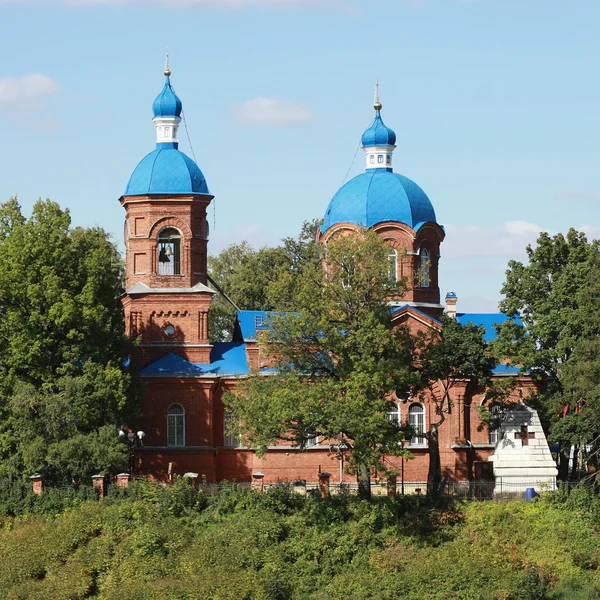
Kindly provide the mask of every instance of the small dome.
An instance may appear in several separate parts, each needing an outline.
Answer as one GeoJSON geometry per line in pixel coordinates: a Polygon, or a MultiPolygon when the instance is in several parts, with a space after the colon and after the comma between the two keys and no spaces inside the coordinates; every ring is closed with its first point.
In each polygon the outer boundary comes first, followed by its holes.
{"type": "Polygon", "coordinates": [[[142,159],[131,176],[124,195],[128,196],[154,194],[200,194],[209,195],[207,184],[203,174],[194,161],[174,147],[159,147],[142,159]]]}
{"type": "Polygon", "coordinates": [[[396,136],[395,132],[384,124],[381,118],[380,110],[376,110],[376,115],[374,121],[366,131],[362,135],[362,147],[379,146],[386,146],[384,145],[394,146],[396,141],[396,136]]]}
{"type": "Polygon", "coordinates": [[[154,117],[180,117],[182,109],[182,102],[172,89],[169,76],[166,76],[166,81],[162,91],[155,99],[153,105],[153,109],[154,117]]]}
{"type": "Polygon", "coordinates": [[[394,221],[404,223],[416,231],[424,222],[436,222],[435,210],[425,192],[412,180],[386,169],[372,169],[355,177],[341,187],[330,202],[320,231],[324,232],[337,223],[348,222],[368,228],[385,221],[394,221]]]}

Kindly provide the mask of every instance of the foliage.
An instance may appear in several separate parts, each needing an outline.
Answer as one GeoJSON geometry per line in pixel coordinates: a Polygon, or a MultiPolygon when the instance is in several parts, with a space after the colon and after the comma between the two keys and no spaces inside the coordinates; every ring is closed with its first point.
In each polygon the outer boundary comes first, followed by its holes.
{"type": "Polygon", "coordinates": [[[597,535],[597,499],[592,491],[553,494],[533,503],[477,503],[436,507],[424,497],[379,498],[369,502],[348,495],[326,499],[311,495],[302,498],[281,487],[259,494],[247,489],[229,489],[210,497],[181,481],[172,489],[142,481],[116,498],[110,495],[102,501],[84,501],[64,512],[5,519],[0,534],[0,598],[138,598],[342,600],[354,598],[425,600],[591,600],[600,594],[600,546],[597,535]],[[183,490],[188,497],[177,516],[163,499],[179,497],[183,490]]]}
{"type": "Polygon", "coordinates": [[[411,340],[404,328],[393,328],[387,299],[399,296],[405,291],[405,283],[390,277],[385,243],[373,232],[365,231],[359,234],[330,239],[327,246],[327,272],[317,262],[306,268],[296,281],[296,312],[273,315],[269,324],[268,341],[275,360],[275,374],[269,378],[256,374],[225,398],[226,405],[244,422],[245,442],[262,453],[278,440],[288,440],[303,449],[314,435],[329,440],[333,451],[344,453],[350,471],[359,473],[362,493],[368,495],[369,471],[372,467],[386,472],[385,456],[405,453],[400,443],[406,434],[399,423],[387,419],[390,396],[396,391],[406,391],[411,383],[411,340]]]}
{"type": "Polygon", "coordinates": [[[216,256],[209,257],[209,270],[212,279],[228,298],[221,294],[216,295],[211,305],[211,317],[209,325],[209,333],[211,341],[221,341],[230,339],[235,324],[235,309],[231,302],[244,310],[290,310],[294,303],[295,278],[308,266],[318,262],[319,252],[315,238],[316,228],[320,222],[315,220],[303,224],[300,234],[297,238],[284,238],[278,247],[264,247],[258,250],[253,249],[247,242],[231,245],[216,256]]]}
{"type": "Polygon", "coordinates": [[[528,264],[510,260],[506,281],[501,291],[507,296],[500,304],[501,311],[513,318],[518,317],[522,322],[522,328],[513,320],[508,320],[499,329],[495,352],[508,358],[543,384],[537,398],[531,399],[541,410],[546,425],[552,425],[551,440],[568,447],[573,443],[590,442],[600,434],[597,425],[600,406],[598,402],[598,369],[596,361],[600,320],[599,312],[600,272],[599,242],[589,242],[584,234],[571,229],[566,236],[559,234],[552,237],[543,232],[538,239],[536,247],[527,246],[528,264]],[[584,403],[587,407],[585,411],[580,411],[584,403]]]}
{"type": "Polygon", "coordinates": [[[117,433],[119,425],[131,421],[136,409],[136,390],[131,377],[122,367],[130,349],[125,337],[121,302],[123,267],[120,255],[106,233],[98,228],[71,228],[70,213],[49,200],[36,202],[30,219],[23,217],[16,199],[0,205],[0,475],[11,478],[26,476],[42,470],[48,479],[63,482],[86,477],[99,470],[122,469],[128,465],[127,450],[118,444],[117,433]]]}
{"type": "Polygon", "coordinates": [[[430,330],[417,335],[416,344],[416,367],[419,378],[412,391],[434,411],[435,418],[429,418],[426,436],[429,447],[428,495],[438,496],[441,492],[442,477],[439,447],[439,429],[453,409],[451,390],[456,387],[462,388],[462,395],[467,398],[476,390],[485,392],[490,397],[499,393],[499,387],[492,382],[492,373],[497,361],[489,352],[484,337],[485,329],[470,324],[462,325],[455,319],[443,315],[442,320],[443,328],[430,330]]]}

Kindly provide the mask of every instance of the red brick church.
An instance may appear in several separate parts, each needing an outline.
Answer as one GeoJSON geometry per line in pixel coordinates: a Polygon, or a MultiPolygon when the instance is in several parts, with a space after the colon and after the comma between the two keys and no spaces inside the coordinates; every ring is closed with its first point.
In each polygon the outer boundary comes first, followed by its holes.
{"type": "MultiPolygon", "coordinates": [[[[232,418],[221,403],[222,393],[252,371],[268,367],[260,341],[267,314],[263,312],[239,310],[232,342],[210,344],[208,337],[211,299],[217,293],[209,284],[207,269],[209,229],[206,213],[213,196],[199,167],[177,148],[182,105],[172,88],[168,66],[164,87],[152,105],[157,137],[156,148],[138,164],[120,201],[125,210],[126,290],[123,300],[128,335],[140,341],[134,362],[146,386],[137,427],[145,432],[143,444],[136,449],[136,471],[164,481],[173,475],[194,471],[213,483],[223,480],[249,481],[256,472],[264,473],[265,481],[317,480],[319,471],[331,471],[333,483],[340,477],[339,459],[317,436],[304,451],[288,445],[273,446],[262,460],[250,448],[240,447],[235,436],[227,435],[226,423],[232,418]]],[[[389,258],[397,277],[416,282],[406,296],[392,306],[394,322],[405,323],[413,330],[442,327],[439,318],[444,309],[461,322],[485,325],[488,340],[495,335],[494,324],[506,319],[502,314],[470,314],[457,312],[457,295],[447,293],[445,306],[441,305],[438,278],[439,260],[445,233],[425,192],[415,182],[393,171],[392,158],[397,136],[382,122],[380,101],[376,94],[374,120],[361,138],[366,162],[366,171],[344,184],[329,203],[317,238],[323,242],[340,232],[365,227],[375,230],[390,245],[389,258]]],[[[485,398],[466,395],[458,385],[453,392],[454,409],[439,431],[443,473],[452,480],[472,479],[474,461],[485,461],[492,455],[501,434],[480,428],[479,409],[485,398]]],[[[426,481],[429,451],[424,436],[417,436],[407,444],[415,458],[404,463],[405,482],[426,481]]],[[[430,414],[429,405],[398,399],[389,417],[410,422],[416,431],[425,431],[430,414]]],[[[498,365],[497,377],[520,377],[517,370],[498,365]]],[[[514,393],[529,389],[525,377],[514,393]]],[[[356,477],[343,473],[343,482],[354,482],[356,477]]]]}

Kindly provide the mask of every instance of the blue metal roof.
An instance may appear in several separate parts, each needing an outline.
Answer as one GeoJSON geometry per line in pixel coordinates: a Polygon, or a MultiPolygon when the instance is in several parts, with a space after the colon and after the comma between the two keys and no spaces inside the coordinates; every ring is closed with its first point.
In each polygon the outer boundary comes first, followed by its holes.
{"type": "Polygon", "coordinates": [[[153,109],[154,117],[178,117],[181,115],[182,107],[182,103],[178,96],[175,93],[171,85],[169,76],[166,76],[165,84],[162,90],[153,102],[153,109]]]}
{"type": "Polygon", "coordinates": [[[373,122],[363,134],[361,139],[363,148],[364,147],[389,145],[394,146],[396,141],[396,136],[395,132],[384,124],[381,118],[380,110],[376,110],[376,115],[373,122]]]}
{"type": "Polygon", "coordinates": [[[201,194],[208,195],[209,191],[203,174],[194,161],[177,149],[176,144],[157,144],[157,148],[141,160],[131,176],[124,195],[128,196],[154,194],[201,194]]]}
{"type": "MultiPolygon", "coordinates": [[[[497,335],[495,325],[499,325],[510,319],[507,315],[500,313],[457,313],[456,318],[458,322],[464,325],[470,323],[477,326],[484,326],[486,331],[484,337],[485,342],[490,342],[496,339],[497,335]]],[[[516,317],[515,322],[519,325],[523,325],[522,321],[516,317]]]]}
{"type": "Polygon", "coordinates": [[[146,366],[139,371],[140,375],[152,375],[156,376],[163,375],[208,375],[212,374],[221,376],[232,375],[240,375],[250,373],[246,355],[246,344],[238,342],[226,342],[222,343],[215,343],[211,351],[210,364],[195,364],[171,352],[164,357],[146,366]]]}
{"type": "Polygon", "coordinates": [[[257,333],[257,329],[267,329],[269,316],[277,313],[270,311],[257,311],[241,310],[237,312],[237,319],[240,327],[243,340],[256,340],[257,333]]]}
{"type": "Polygon", "coordinates": [[[341,187],[330,202],[320,231],[324,232],[333,225],[344,222],[354,223],[368,228],[385,221],[394,221],[404,223],[416,230],[425,222],[436,222],[435,211],[427,195],[415,182],[389,169],[371,169],[352,179],[341,187]]]}

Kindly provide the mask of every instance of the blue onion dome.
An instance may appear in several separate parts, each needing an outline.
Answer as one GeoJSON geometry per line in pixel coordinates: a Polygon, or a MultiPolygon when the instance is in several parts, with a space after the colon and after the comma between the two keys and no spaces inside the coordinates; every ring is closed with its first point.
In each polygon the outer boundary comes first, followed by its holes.
{"type": "Polygon", "coordinates": [[[162,90],[153,102],[153,109],[154,117],[180,117],[182,109],[182,103],[178,96],[175,93],[170,82],[170,71],[166,70],[165,72],[166,78],[165,84],[162,90]]]}
{"type": "Polygon", "coordinates": [[[329,203],[321,229],[322,233],[337,223],[351,223],[368,228],[382,222],[391,221],[404,223],[416,231],[426,222],[436,222],[436,215],[432,204],[425,192],[413,181],[404,176],[384,168],[375,168],[356,176],[341,187],[329,203]]]}
{"type": "Polygon", "coordinates": [[[395,132],[384,124],[381,115],[380,109],[376,109],[376,114],[372,123],[369,127],[363,134],[361,139],[363,147],[380,146],[386,146],[384,145],[394,146],[396,142],[396,136],[395,132]]]}
{"type": "Polygon", "coordinates": [[[131,176],[125,192],[126,196],[154,194],[197,194],[210,195],[203,173],[193,160],[172,145],[166,144],[157,144],[157,148],[142,159],[131,176]]]}

